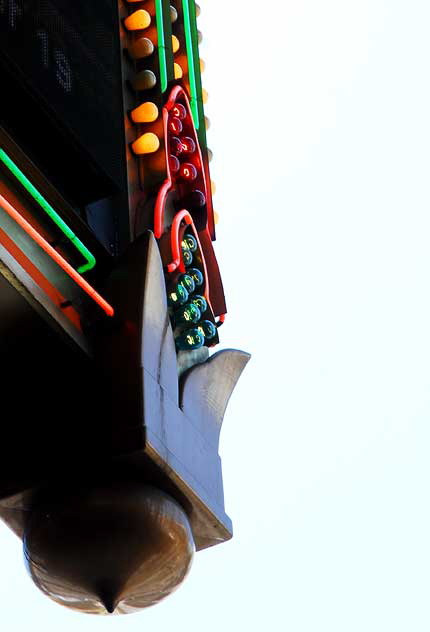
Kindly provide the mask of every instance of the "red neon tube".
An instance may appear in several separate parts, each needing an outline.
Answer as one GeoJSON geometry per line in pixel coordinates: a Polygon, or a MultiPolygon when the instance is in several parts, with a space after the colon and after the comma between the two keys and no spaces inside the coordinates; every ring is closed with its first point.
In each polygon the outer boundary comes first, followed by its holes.
{"type": "Polygon", "coordinates": [[[226,314],[223,314],[219,316],[219,320],[216,322],[216,326],[219,327],[225,322],[226,314]]]}
{"type": "Polygon", "coordinates": [[[53,247],[34,229],[8,201],[4,197],[0,195],[0,205],[3,209],[36,243],[81,287],[81,289],[85,292],[101,307],[108,316],[114,316],[114,310],[86,281],[79,273],[75,271],[65,259],[55,251],[53,247]]]}
{"type": "Polygon", "coordinates": [[[194,228],[192,219],[190,213],[185,209],[180,211],[176,214],[172,223],[171,232],[171,248],[173,260],[167,267],[167,271],[170,273],[174,271],[180,264],[181,256],[181,250],[179,242],[179,227],[183,219],[187,225],[193,225],[194,228]]]}

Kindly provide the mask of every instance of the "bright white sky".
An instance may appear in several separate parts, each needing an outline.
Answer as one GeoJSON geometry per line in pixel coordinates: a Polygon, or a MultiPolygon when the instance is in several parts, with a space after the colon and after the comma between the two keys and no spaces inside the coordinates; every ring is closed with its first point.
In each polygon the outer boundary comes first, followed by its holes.
{"type": "Polygon", "coordinates": [[[242,2],[201,0],[202,57],[206,60],[205,86],[211,95],[207,111],[212,123],[208,141],[214,152],[212,171],[217,187],[215,202],[220,218],[217,243],[229,307],[229,320],[221,331],[223,345],[249,350],[253,355],[227,410],[221,444],[227,510],[235,525],[234,540],[197,555],[189,578],[173,596],[152,609],[126,617],[97,618],[73,613],[49,601],[34,588],[23,567],[20,543],[4,526],[0,533],[2,629],[12,632],[37,627],[47,632],[174,630],[178,632],[260,631],[301,632],[427,632],[430,628],[430,516],[428,492],[430,469],[430,247],[430,81],[430,5],[425,0],[321,0],[242,2]]]}

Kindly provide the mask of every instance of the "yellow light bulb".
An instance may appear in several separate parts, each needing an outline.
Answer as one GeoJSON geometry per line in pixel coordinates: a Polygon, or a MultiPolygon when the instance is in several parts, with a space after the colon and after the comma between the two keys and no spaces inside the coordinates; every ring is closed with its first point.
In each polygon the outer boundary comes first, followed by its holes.
{"type": "Polygon", "coordinates": [[[175,79],[179,79],[182,78],[183,74],[183,71],[180,65],[176,63],[174,63],[174,75],[175,79]]]}
{"type": "Polygon", "coordinates": [[[158,117],[159,112],[157,107],[154,103],[150,102],[146,102],[131,111],[130,116],[134,123],[147,123],[155,121],[158,117]]]}
{"type": "Polygon", "coordinates": [[[201,13],[201,9],[199,5],[196,2],[195,5],[196,17],[199,17],[201,13]]]}
{"type": "Polygon", "coordinates": [[[174,35],[172,35],[172,45],[173,53],[175,53],[179,50],[180,46],[180,43],[178,38],[174,35]]]}
{"type": "Polygon", "coordinates": [[[216,192],[216,186],[214,181],[212,180],[210,181],[211,185],[211,192],[213,196],[216,192]]]}
{"type": "Polygon", "coordinates": [[[210,121],[208,117],[206,116],[204,118],[205,124],[205,128],[207,131],[210,127],[210,121]]]}
{"type": "Polygon", "coordinates": [[[207,91],[204,89],[202,89],[202,98],[203,104],[207,104],[209,96],[207,91]]]}
{"type": "Polygon", "coordinates": [[[142,155],[149,154],[156,152],[160,147],[160,143],[159,139],[154,133],[148,132],[139,137],[136,141],[133,142],[131,146],[134,153],[138,155],[142,155]]]}
{"type": "Polygon", "coordinates": [[[213,213],[214,217],[214,222],[216,226],[219,222],[219,215],[215,210],[213,213]]]}
{"type": "Polygon", "coordinates": [[[142,91],[154,88],[157,82],[155,74],[151,70],[146,69],[134,75],[136,76],[131,80],[132,87],[137,91],[142,91]]]}
{"type": "Polygon", "coordinates": [[[144,29],[148,27],[151,23],[151,19],[150,14],[146,11],[141,9],[134,12],[130,15],[124,20],[124,24],[127,29],[131,31],[144,29]]]}
{"type": "Polygon", "coordinates": [[[147,57],[153,53],[154,49],[154,45],[152,41],[148,38],[144,37],[138,37],[135,41],[131,42],[128,48],[130,54],[134,59],[138,59],[147,57]]]}
{"type": "Polygon", "coordinates": [[[199,60],[200,64],[200,72],[203,73],[205,71],[206,65],[203,59],[201,59],[199,60]]]}

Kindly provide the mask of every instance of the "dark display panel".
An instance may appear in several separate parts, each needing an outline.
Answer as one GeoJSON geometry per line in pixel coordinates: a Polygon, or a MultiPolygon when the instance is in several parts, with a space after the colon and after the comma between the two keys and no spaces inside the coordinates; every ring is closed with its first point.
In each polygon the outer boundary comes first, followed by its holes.
{"type": "Polygon", "coordinates": [[[0,108],[1,124],[31,158],[49,177],[53,183],[74,205],[82,206],[112,195],[125,187],[124,140],[119,49],[118,6],[116,0],[94,0],[87,2],[72,0],[0,0],[0,70],[3,90],[0,108]]]}

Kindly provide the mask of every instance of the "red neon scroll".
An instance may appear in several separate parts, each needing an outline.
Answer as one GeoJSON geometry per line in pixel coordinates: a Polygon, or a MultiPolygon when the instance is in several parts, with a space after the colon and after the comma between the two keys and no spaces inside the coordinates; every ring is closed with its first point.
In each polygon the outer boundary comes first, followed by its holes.
{"type": "Polygon", "coordinates": [[[208,301],[210,295],[209,288],[209,283],[206,265],[201,246],[191,215],[187,210],[183,209],[176,214],[172,223],[171,232],[171,248],[173,260],[167,267],[167,271],[171,273],[179,267],[182,272],[187,272],[181,256],[181,249],[179,235],[180,226],[183,220],[189,226],[191,226],[198,245],[199,250],[202,255],[202,260],[201,264],[203,268],[203,272],[205,281],[205,294],[208,301]]]}
{"type": "MultiPolygon", "coordinates": [[[[205,289],[204,296],[210,305],[210,299],[209,282],[206,265],[201,246],[191,215],[185,208],[176,214],[172,223],[170,238],[171,242],[171,250],[173,258],[172,262],[167,265],[167,271],[170,273],[174,272],[178,267],[183,272],[187,272],[181,256],[181,250],[179,234],[180,226],[183,221],[192,228],[194,236],[197,241],[199,250],[202,254],[202,264],[205,282],[205,289]]],[[[215,323],[219,328],[225,321],[226,314],[222,314],[215,323]]]]}
{"type": "Polygon", "coordinates": [[[198,158],[198,162],[200,163],[199,176],[202,181],[206,200],[207,211],[210,216],[212,209],[210,198],[210,189],[207,185],[207,181],[205,171],[203,168],[203,160],[200,147],[194,126],[191,112],[188,100],[185,92],[181,86],[175,86],[170,93],[169,98],[163,110],[163,117],[164,137],[166,141],[166,149],[167,177],[159,191],[155,205],[154,214],[154,234],[158,240],[164,232],[164,211],[167,195],[174,187],[174,178],[172,175],[169,163],[169,139],[171,135],[168,126],[169,116],[178,99],[182,98],[185,105],[190,123],[193,129],[193,134],[196,145],[196,150],[198,158]]]}

